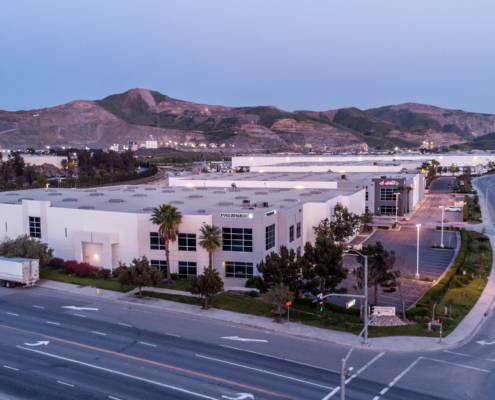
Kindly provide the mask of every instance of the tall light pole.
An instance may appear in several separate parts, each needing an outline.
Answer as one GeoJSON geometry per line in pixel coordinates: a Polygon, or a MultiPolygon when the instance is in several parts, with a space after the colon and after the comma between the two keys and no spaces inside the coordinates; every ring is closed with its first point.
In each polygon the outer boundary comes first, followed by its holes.
{"type": "Polygon", "coordinates": [[[442,213],[441,230],[441,248],[445,247],[444,246],[443,241],[443,235],[444,227],[443,229],[444,219],[444,212],[445,206],[440,206],[438,207],[442,209],[442,213]]]}
{"type": "Polygon", "coordinates": [[[400,193],[396,192],[396,224],[398,221],[398,198],[399,194],[400,193]]]}
{"type": "Polygon", "coordinates": [[[419,236],[421,224],[416,224],[417,230],[417,271],[415,275],[415,279],[418,280],[419,280],[420,277],[419,272],[419,236]]]}

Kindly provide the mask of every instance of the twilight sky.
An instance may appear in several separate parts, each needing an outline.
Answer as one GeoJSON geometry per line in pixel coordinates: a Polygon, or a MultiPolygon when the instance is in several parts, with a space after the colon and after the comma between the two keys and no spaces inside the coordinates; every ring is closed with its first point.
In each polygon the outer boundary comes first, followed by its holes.
{"type": "Polygon", "coordinates": [[[495,0],[311,0],[307,1],[277,0],[132,0],[49,0],[37,1],[1,0],[0,5],[0,109],[12,111],[50,107],[78,99],[95,100],[136,87],[152,89],[175,98],[202,103],[235,106],[275,105],[285,110],[325,110],[353,106],[363,109],[405,102],[416,102],[475,112],[495,113],[495,0]]]}

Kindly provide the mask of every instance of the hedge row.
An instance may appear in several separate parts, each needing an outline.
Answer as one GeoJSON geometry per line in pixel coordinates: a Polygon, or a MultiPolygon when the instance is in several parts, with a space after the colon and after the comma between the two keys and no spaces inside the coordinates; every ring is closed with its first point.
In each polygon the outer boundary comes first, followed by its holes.
{"type": "Polygon", "coordinates": [[[464,222],[468,221],[469,217],[469,204],[468,206],[469,201],[469,197],[466,195],[464,197],[464,203],[465,203],[463,207],[463,220],[464,222]]]}
{"type": "MultiPolygon", "coordinates": [[[[324,301],[324,307],[328,310],[336,313],[350,315],[360,317],[360,312],[359,308],[348,308],[324,301]]],[[[293,301],[293,305],[299,305],[311,308],[316,308],[316,302],[314,304],[312,299],[304,298],[298,298],[293,301]]]]}
{"type": "Polygon", "coordinates": [[[444,293],[447,289],[452,279],[458,272],[466,257],[468,245],[468,237],[465,228],[462,228],[461,233],[461,246],[458,254],[452,267],[438,283],[438,284],[429,289],[417,303],[416,308],[406,311],[406,317],[421,316],[426,316],[430,315],[434,304],[444,293]]]}

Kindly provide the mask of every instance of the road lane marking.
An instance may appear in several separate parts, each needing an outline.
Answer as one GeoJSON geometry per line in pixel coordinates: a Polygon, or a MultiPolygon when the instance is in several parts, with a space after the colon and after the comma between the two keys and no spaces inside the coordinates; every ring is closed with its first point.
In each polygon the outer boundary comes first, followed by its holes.
{"type": "Polygon", "coordinates": [[[331,372],[338,374],[340,374],[340,372],[333,370],[304,363],[288,359],[270,355],[253,351],[237,348],[231,346],[221,345],[219,346],[223,347],[228,348],[240,351],[246,352],[276,359],[285,361],[302,365],[331,372]]]}
{"type": "Polygon", "coordinates": [[[140,342],[140,344],[147,345],[147,346],[158,347],[156,345],[144,342],[140,342]]]}
{"type": "Polygon", "coordinates": [[[372,364],[385,354],[385,352],[383,352],[379,354],[364,366],[349,378],[344,382],[347,384],[353,379],[363,372],[365,370],[372,364]]]}
{"type": "Polygon", "coordinates": [[[77,307],[75,306],[62,306],[61,308],[76,310],[83,310],[94,311],[98,311],[98,309],[96,308],[77,307]]]}
{"type": "MultiPolygon", "coordinates": [[[[110,354],[121,357],[159,366],[193,375],[241,387],[281,398],[285,398],[295,400],[297,400],[289,396],[273,392],[267,390],[225,379],[190,370],[141,358],[91,346],[43,334],[12,327],[6,325],[0,324],[0,327],[20,332],[28,333],[49,339],[77,346],[90,349],[104,353],[110,354]]],[[[40,351],[32,349],[28,349],[20,346],[17,347],[30,351],[41,353],[40,351]]],[[[53,355],[55,357],[59,357],[54,355],[53,355]]]]}
{"type": "Polygon", "coordinates": [[[113,400],[121,400],[121,399],[111,396],[109,396],[107,397],[113,400]]]}
{"type": "Polygon", "coordinates": [[[59,323],[51,322],[52,321],[47,321],[48,324],[59,325],[61,325],[59,323]]]}
{"type": "Polygon", "coordinates": [[[134,327],[132,325],[121,323],[117,323],[120,325],[130,327],[134,327]]]}
{"type": "Polygon", "coordinates": [[[196,356],[201,358],[219,362],[251,370],[260,372],[295,381],[331,390],[335,388],[331,387],[321,385],[307,381],[295,378],[264,370],[235,363],[223,360],[208,357],[197,354],[196,355],[196,356]]]}
{"type": "Polygon", "coordinates": [[[3,367],[9,369],[17,371],[19,371],[19,369],[5,365],[3,365],[3,367]]]}
{"type": "Polygon", "coordinates": [[[105,336],[107,335],[104,333],[99,332],[95,331],[91,331],[92,333],[105,336]]]}
{"type": "Polygon", "coordinates": [[[323,400],[327,400],[329,399],[336,393],[340,390],[340,386],[336,387],[335,389],[322,399],[323,400]]]}
{"type": "Polygon", "coordinates": [[[173,334],[167,333],[165,333],[166,335],[175,337],[179,337],[181,336],[173,334]]]}
{"type": "Polygon", "coordinates": [[[234,341],[251,342],[269,342],[266,340],[260,339],[256,339],[240,338],[237,336],[232,336],[228,337],[221,337],[221,339],[234,340],[234,341]]]}
{"type": "Polygon", "coordinates": [[[465,365],[461,364],[454,363],[436,359],[434,359],[426,357],[420,357],[423,359],[429,360],[452,365],[475,370],[482,372],[491,373],[491,371],[465,365]]]}
{"type": "Polygon", "coordinates": [[[56,381],[59,383],[67,386],[74,387],[74,385],[60,381],[56,381]]]}
{"type": "Polygon", "coordinates": [[[15,316],[20,316],[18,314],[7,312],[7,314],[15,316]]]}
{"type": "Polygon", "coordinates": [[[45,307],[34,305],[32,306],[36,308],[44,309],[45,307]]]}
{"type": "Polygon", "coordinates": [[[73,314],[73,315],[86,318],[86,316],[79,314],[73,314]]]}
{"type": "Polygon", "coordinates": [[[18,345],[17,347],[25,350],[34,352],[48,356],[54,358],[81,365],[122,376],[135,379],[140,381],[149,383],[175,390],[185,393],[197,396],[203,398],[211,400],[218,400],[215,398],[211,397],[169,385],[143,378],[117,371],[106,368],[101,367],[94,365],[71,359],[40,351],[32,349],[24,348],[18,345]]]}

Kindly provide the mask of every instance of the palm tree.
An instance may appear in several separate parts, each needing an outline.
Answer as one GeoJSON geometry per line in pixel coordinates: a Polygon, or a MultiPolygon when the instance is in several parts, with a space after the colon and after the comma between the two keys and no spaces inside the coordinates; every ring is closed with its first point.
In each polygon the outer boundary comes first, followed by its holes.
{"type": "Polygon", "coordinates": [[[176,207],[166,204],[165,204],[153,209],[153,213],[150,219],[155,225],[159,225],[158,233],[165,245],[165,249],[167,266],[167,279],[171,279],[171,273],[170,275],[171,266],[169,258],[170,249],[169,251],[170,241],[174,242],[177,238],[180,223],[182,219],[182,215],[176,207]]]}
{"type": "Polygon", "coordinates": [[[199,241],[200,246],[207,250],[209,254],[209,266],[211,269],[213,262],[213,252],[222,245],[222,234],[220,228],[216,226],[212,225],[205,225],[200,228],[201,234],[199,238],[200,242],[199,241]]]}

